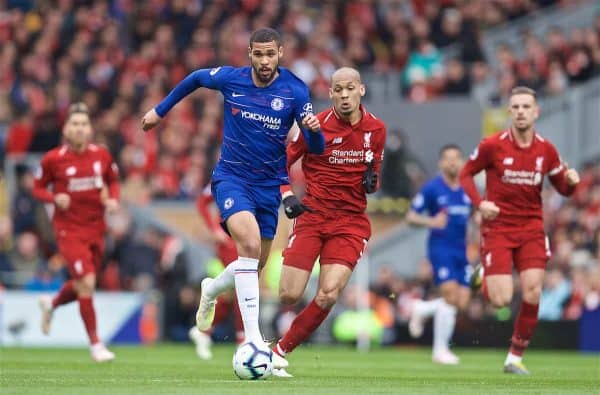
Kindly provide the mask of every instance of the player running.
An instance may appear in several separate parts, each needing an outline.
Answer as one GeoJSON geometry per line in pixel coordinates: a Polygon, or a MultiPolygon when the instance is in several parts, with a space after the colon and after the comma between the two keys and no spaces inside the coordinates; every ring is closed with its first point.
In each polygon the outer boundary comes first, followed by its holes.
{"type": "Polygon", "coordinates": [[[100,269],[104,249],[105,211],[114,212],[119,208],[119,194],[118,169],[107,149],[90,143],[92,132],[87,106],[81,102],[70,105],[63,133],[66,143],[46,153],[41,160],[40,170],[36,177],[33,193],[34,197],[42,201],[54,204],[55,208],[52,221],[59,252],[66,260],[71,279],[66,282],[52,300],[47,295],[39,299],[42,312],[41,329],[44,334],[49,334],[53,313],[56,308],[76,300],[79,302],[79,309],[91,346],[91,358],[98,363],[113,360],[116,356],[104,346],[98,337],[96,323],[96,315],[93,303],[93,295],[96,285],[96,276],[100,269]],[[52,183],[52,191],[47,189],[52,183]]]}
{"type": "Polygon", "coordinates": [[[248,50],[251,66],[238,68],[226,66],[197,70],[180,82],[162,102],[143,117],[142,122],[143,129],[147,130],[157,125],[170,109],[178,102],[196,89],[202,87],[218,90],[224,95],[224,133],[220,159],[212,174],[212,191],[227,230],[235,242],[238,253],[238,259],[226,267],[222,273],[214,279],[207,278],[202,281],[202,294],[196,318],[198,330],[207,330],[214,318],[216,296],[235,286],[238,301],[243,321],[246,341],[263,342],[259,326],[259,295],[258,270],[264,266],[274,237],[278,218],[278,209],[281,202],[280,185],[289,183],[286,165],[285,143],[287,134],[294,121],[298,122],[310,151],[316,153],[323,152],[324,142],[318,119],[314,116],[307,86],[291,72],[278,65],[283,52],[280,35],[274,29],[264,28],[256,31],[251,35],[248,50]]]}
{"type": "Polygon", "coordinates": [[[544,234],[541,191],[545,174],[559,193],[566,196],[571,195],[580,179],[576,170],[570,169],[561,160],[554,145],[539,135],[534,128],[534,123],[539,114],[535,91],[526,87],[516,87],[511,92],[508,109],[511,119],[511,127],[482,140],[462,170],[460,180],[462,186],[482,215],[481,238],[481,259],[483,271],[483,293],[496,308],[509,305],[513,295],[512,266],[518,271],[522,293],[522,302],[515,323],[509,351],[504,364],[504,373],[529,374],[522,362],[522,356],[530,341],[538,321],[538,310],[546,263],[551,254],[547,238],[544,234]],[[486,176],[486,191],[483,199],[479,194],[472,177],[484,169],[486,176]]]}
{"type": "Polygon", "coordinates": [[[459,358],[449,350],[449,343],[453,333],[456,320],[457,309],[464,310],[467,306],[470,295],[469,283],[470,277],[469,263],[466,257],[466,234],[471,211],[470,200],[459,183],[459,175],[463,162],[462,152],[458,146],[452,144],[441,147],[438,165],[441,173],[424,185],[421,190],[413,199],[411,209],[407,215],[407,221],[414,225],[428,227],[430,231],[427,248],[429,260],[433,268],[434,283],[439,286],[442,297],[430,301],[416,300],[412,311],[408,329],[412,337],[420,337],[423,332],[425,319],[434,316],[434,337],[432,358],[435,363],[455,365],[459,363],[459,358]]]}
{"type": "Polygon", "coordinates": [[[306,195],[301,204],[290,190],[283,195],[287,216],[292,217],[305,213],[296,219],[287,247],[283,253],[284,260],[281,274],[279,294],[282,304],[295,304],[303,295],[315,261],[319,257],[321,267],[318,288],[315,298],[295,318],[286,334],[273,348],[274,376],[291,377],[284,369],[289,365],[285,357],[314,332],[328,315],[348,281],[354,268],[364,251],[371,233],[371,226],[366,213],[366,194],[375,192],[378,186],[378,175],[381,167],[386,131],[384,123],[368,112],[360,103],[365,90],[358,71],[347,67],[336,70],[331,78],[330,96],[334,106],[318,115],[326,142],[325,151],[321,154],[310,153],[305,136],[299,135],[297,140],[288,146],[288,167],[301,157],[303,170],[306,180],[306,195]]]}
{"type": "MultiPolygon", "coordinates": [[[[200,215],[209,229],[214,240],[216,256],[225,267],[237,260],[237,250],[234,242],[221,226],[221,219],[219,213],[213,213],[214,199],[212,195],[210,187],[207,186],[196,200],[196,207],[200,215]]],[[[234,316],[234,321],[236,333],[236,341],[239,343],[243,341],[243,326],[237,300],[226,298],[224,294],[218,297],[215,312],[215,319],[212,325],[214,327],[227,318],[227,314],[231,311],[234,316]]],[[[195,326],[190,329],[189,334],[190,339],[194,342],[197,356],[201,359],[206,360],[212,359],[210,329],[205,331],[201,331],[195,326]]]]}

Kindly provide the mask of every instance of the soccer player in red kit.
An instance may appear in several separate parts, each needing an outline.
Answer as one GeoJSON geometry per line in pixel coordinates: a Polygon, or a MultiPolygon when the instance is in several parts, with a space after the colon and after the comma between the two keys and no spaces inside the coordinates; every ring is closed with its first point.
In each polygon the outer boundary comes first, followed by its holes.
{"type": "Polygon", "coordinates": [[[462,170],[460,180],[465,191],[482,215],[481,236],[481,259],[483,271],[483,293],[496,308],[509,305],[513,295],[512,266],[518,271],[522,292],[522,302],[515,322],[510,349],[504,364],[504,372],[516,374],[529,374],[522,362],[522,356],[530,341],[538,321],[538,310],[546,263],[550,256],[549,244],[543,226],[541,193],[544,176],[548,175],[550,181],[559,193],[566,196],[571,195],[579,181],[579,175],[574,169],[570,169],[561,160],[554,145],[538,134],[533,125],[539,114],[535,91],[526,87],[517,87],[512,90],[509,101],[510,127],[482,140],[462,170]],[[478,192],[472,178],[482,170],[486,172],[486,191],[483,199],[478,192]]]}
{"type": "Polygon", "coordinates": [[[315,298],[299,313],[284,336],[273,348],[274,374],[281,377],[291,377],[284,369],[289,365],[284,357],[310,336],[326,318],[349,279],[355,266],[363,253],[371,234],[371,226],[366,213],[366,194],[375,192],[378,186],[378,175],[381,167],[386,131],[384,123],[366,110],[360,103],[366,91],[357,70],[345,67],[337,70],[331,77],[330,97],[334,106],[317,115],[325,138],[325,151],[321,154],[308,153],[306,143],[301,135],[287,147],[288,168],[302,156],[302,167],[306,180],[306,195],[301,204],[290,190],[282,195],[286,214],[290,217],[301,215],[296,219],[286,248],[283,253],[284,258],[279,291],[281,302],[285,304],[295,304],[302,297],[315,261],[319,257],[321,267],[318,288],[315,298]]]}
{"type": "MultiPolygon", "coordinates": [[[[238,257],[237,249],[233,240],[222,228],[220,215],[211,210],[211,206],[215,206],[210,186],[209,184],[203,191],[201,195],[197,198],[196,207],[200,215],[211,232],[214,239],[216,256],[221,262],[226,267],[238,257]]],[[[244,331],[243,324],[238,304],[234,295],[234,300],[228,300],[224,295],[220,295],[217,300],[214,320],[211,327],[213,327],[226,319],[229,311],[233,311],[237,342],[240,343],[244,340],[244,331]]],[[[201,331],[194,325],[189,332],[190,339],[195,343],[197,356],[201,359],[207,360],[212,358],[211,346],[212,342],[208,331],[201,331]]]]}
{"type": "Polygon", "coordinates": [[[116,356],[105,347],[98,337],[96,326],[96,315],[93,303],[93,295],[96,285],[96,275],[100,268],[104,249],[105,211],[114,212],[119,208],[119,190],[118,169],[107,149],[90,143],[92,132],[87,106],[82,103],[75,103],[70,106],[63,130],[64,139],[66,143],[46,153],[41,160],[40,168],[36,177],[33,195],[39,200],[54,204],[53,226],[59,251],[66,261],[71,279],[65,283],[54,298],[43,297],[39,300],[42,311],[41,329],[43,333],[49,334],[53,311],[58,307],[77,300],[81,316],[91,345],[90,349],[92,359],[98,363],[113,360],[116,356]]]}

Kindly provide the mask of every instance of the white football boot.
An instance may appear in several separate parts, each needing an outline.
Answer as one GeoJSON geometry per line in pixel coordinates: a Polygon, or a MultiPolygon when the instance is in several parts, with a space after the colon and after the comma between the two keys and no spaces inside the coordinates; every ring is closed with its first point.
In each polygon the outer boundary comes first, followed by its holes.
{"type": "Polygon", "coordinates": [[[91,356],[94,361],[99,363],[111,361],[115,359],[115,354],[108,350],[103,343],[99,342],[91,346],[90,349],[91,356]]]}
{"type": "Polygon", "coordinates": [[[273,368],[272,373],[273,376],[283,378],[290,378],[295,377],[289,373],[283,368],[273,368]]]}
{"type": "Polygon", "coordinates": [[[432,362],[445,365],[455,365],[459,364],[460,360],[458,356],[457,356],[448,349],[442,349],[444,350],[434,351],[432,358],[432,362]]]}
{"type": "Polygon", "coordinates": [[[203,360],[210,360],[213,356],[211,350],[212,341],[210,336],[200,331],[199,331],[197,327],[192,327],[188,333],[190,339],[194,342],[195,346],[196,353],[199,358],[203,360]]]}
{"type": "Polygon", "coordinates": [[[208,277],[203,279],[201,283],[201,297],[198,309],[196,315],[196,326],[200,331],[204,331],[208,330],[211,326],[215,315],[215,310],[216,300],[212,300],[208,299],[205,295],[205,288],[214,280],[208,277]]]}
{"type": "Polygon", "coordinates": [[[414,338],[418,338],[422,336],[424,331],[425,321],[417,312],[417,305],[423,302],[419,300],[414,300],[408,327],[410,336],[414,338]]]}

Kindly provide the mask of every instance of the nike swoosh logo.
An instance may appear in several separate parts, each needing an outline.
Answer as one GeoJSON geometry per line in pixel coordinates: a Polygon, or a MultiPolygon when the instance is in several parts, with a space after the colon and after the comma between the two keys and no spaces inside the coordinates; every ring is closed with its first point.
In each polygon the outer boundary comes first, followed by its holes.
{"type": "Polygon", "coordinates": [[[256,297],[252,297],[254,298],[245,298],[246,303],[247,301],[251,301],[256,299],[256,297]]]}
{"type": "Polygon", "coordinates": [[[235,97],[233,98],[238,97],[245,96],[245,94],[242,94],[232,93],[232,97],[235,97]]]}

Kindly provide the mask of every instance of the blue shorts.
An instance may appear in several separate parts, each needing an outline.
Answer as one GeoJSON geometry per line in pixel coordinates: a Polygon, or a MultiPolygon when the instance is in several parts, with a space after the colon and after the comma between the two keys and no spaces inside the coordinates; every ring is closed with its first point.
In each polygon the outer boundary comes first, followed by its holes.
{"type": "Polygon", "coordinates": [[[274,238],[278,222],[278,213],[281,200],[280,185],[270,186],[261,186],[251,185],[238,178],[231,177],[230,179],[224,180],[213,181],[211,185],[212,193],[221,215],[224,224],[231,215],[241,211],[248,211],[254,214],[260,229],[261,238],[268,239],[274,238]]]}
{"type": "Polygon", "coordinates": [[[447,281],[455,281],[460,285],[465,286],[469,286],[470,277],[472,273],[472,269],[467,259],[465,249],[453,248],[444,247],[446,248],[429,248],[429,259],[432,265],[435,286],[441,284],[447,281]]]}

